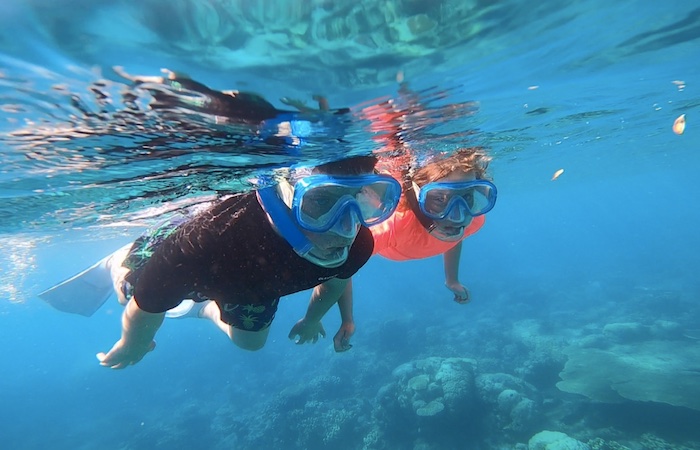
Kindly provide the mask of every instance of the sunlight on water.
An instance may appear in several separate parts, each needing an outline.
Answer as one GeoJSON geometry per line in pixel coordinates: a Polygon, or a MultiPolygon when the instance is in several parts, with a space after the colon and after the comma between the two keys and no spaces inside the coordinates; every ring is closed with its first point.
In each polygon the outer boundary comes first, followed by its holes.
{"type": "Polygon", "coordinates": [[[36,261],[35,250],[38,245],[47,242],[47,239],[18,235],[14,236],[0,236],[0,245],[3,250],[0,254],[0,268],[2,268],[0,275],[0,299],[7,300],[11,302],[20,302],[28,300],[34,293],[32,287],[26,283],[31,274],[36,268],[36,261]]]}
{"type": "MultiPolygon", "coordinates": [[[[380,99],[326,113],[288,99],[282,99],[299,110],[278,110],[259,96],[236,92],[231,95],[210,90],[201,84],[168,71],[162,76],[132,76],[115,67],[115,72],[124,78],[124,82],[114,82],[101,78],[83,87],[87,94],[70,90],[66,84],[53,85],[50,92],[33,91],[27,80],[7,80],[14,103],[24,101],[24,105],[5,108],[12,122],[24,124],[0,138],[8,148],[0,186],[7,203],[5,229],[12,230],[11,215],[26,224],[26,216],[39,216],[43,227],[67,223],[82,226],[108,223],[114,216],[136,213],[142,208],[180,198],[246,190],[252,188],[248,180],[270,168],[334,159],[372,149],[372,141],[381,142],[383,137],[377,124],[394,129],[401,127],[404,141],[410,141],[415,155],[450,149],[450,143],[461,143],[473,133],[461,121],[478,110],[475,102],[449,103],[450,90],[432,88],[393,100],[380,99]],[[227,103],[239,97],[245,108],[257,108],[259,116],[243,116],[244,110],[231,110],[227,103]],[[440,147],[431,142],[437,135],[440,139],[440,147]]],[[[373,151],[382,152],[378,144],[373,151]]]]}
{"type": "MultiPolygon", "coordinates": [[[[397,73],[417,92],[424,111],[398,105],[393,120],[402,122],[404,139],[417,152],[449,151],[463,143],[488,147],[497,159],[550,159],[564,148],[569,156],[623,136],[628,123],[658,126],[650,114],[672,106],[672,84],[664,95],[658,84],[683,78],[676,73],[663,80],[624,78],[629,95],[620,90],[623,79],[610,78],[608,84],[574,74],[604,66],[692,38],[692,31],[680,17],[672,26],[638,34],[639,39],[613,39],[613,32],[602,33],[578,53],[565,50],[571,41],[548,39],[557,29],[584,21],[583,13],[604,16],[596,10],[558,9],[548,1],[526,9],[521,2],[410,2],[404,5],[369,2],[311,2],[300,4],[271,0],[249,7],[237,2],[170,2],[166,10],[174,19],[163,23],[161,2],[129,3],[106,8],[79,1],[81,14],[72,16],[61,8],[22,2],[8,2],[4,35],[9,39],[13,26],[23,24],[36,34],[7,48],[0,62],[0,84],[3,166],[0,170],[0,198],[6,199],[0,229],[103,224],[174,199],[250,189],[249,180],[278,167],[340,157],[355,152],[378,151],[382,131],[377,129],[377,117],[367,114],[389,101],[401,103],[397,73]],[[163,60],[219,89],[264,90],[270,116],[247,122],[216,111],[218,99],[171,80],[143,59],[163,60]],[[324,116],[311,112],[312,94],[320,92],[331,99],[331,108],[350,107],[349,115],[324,116]],[[285,138],[280,135],[280,111],[299,113],[285,138]],[[306,114],[284,104],[283,99],[295,99],[306,114]],[[499,68],[509,60],[517,67],[509,72],[499,68]],[[549,65],[523,63],[550,57],[549,65]],[[90,45],[75,45],[90,36],[90,45]],[[62,21],[75,22],[71,27],[60,26],[62,21]],[[554,85],[548,79],[564,74],[554,85]],[[130,62],[140,54],[139,65],[130,62]]],[[[686,99],[677,114],[692,108],[694,99],[686,99]]],[[[624,14],[622,5],[613,13],[624,14]]]]}

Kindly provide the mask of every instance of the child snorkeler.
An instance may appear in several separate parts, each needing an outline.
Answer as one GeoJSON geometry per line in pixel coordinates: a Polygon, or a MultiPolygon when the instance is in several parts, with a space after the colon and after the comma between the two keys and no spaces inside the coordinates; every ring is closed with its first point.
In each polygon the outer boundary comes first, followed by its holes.
{"type": "MultiPolygon", "coordinates": [[[[374,252],[388,259],[399,261],[428,258],[442,254],[446,286],[452,293],[457,303],[465,304],[471,300],[469,290],[459,281],[459,265],[462,249],[462,241],[477,232],[485,224],[485,214],[495,206],[497,195],[497,188],[488,178],[486,172],[490,158],[481,147],[459,148],[449,155],[436,155],[416,167],[392,173],[402,184],[402,193],[398,208],[389,219],[370,228],[374,239],[374,252]]],[[[349,340],[355,329],[352,311],[352,283],[348,284],[338,303],[342,322],[339,333],[334,338],[335,348],[350,348],[349,340]]],[[[382,119],[379,128],[390,132],[385,135],[387,146],[405,148],[400,131],[391,125],[396,114],[388,120],[382,119]]],[[[305,318],[301,318],[295,327],[297,331],[304,326],[305,318]]],[[[385,166],[396,167],[394,163],[388,162],[385,166]]],[[[322,327],[319,333],[325,337],[322,327]]]]}
{"type": "Polygon", "coordinates": [[[496,186],[485,178],[489,158],[481,148],[461,148],[451,155],[428,163],[408,174],[397,211],[385,222],[371,228],[375,243],[374,253],[396,261],[420,259],[443,254],[446,287],[454,294],[454,300],[460,303],[468,303],[470,298],[468,289],[459,281],[458,274],[463,240],[476,232],[484,225],[486,213],[494,207],[497,194],[496,186]]]}
{"type": "MultiPolygon", "coordinates": [[[[102,366],[120,370],[135,364],[156,347],[154,338],[167,315],[185,304],[187,310],[176,315],[209,319],[241,349],[258,350],[264,346],[281,297],[308,289],[313,289],[300,339],[317,336],[321,318],[342,294],[352,275],[363,266],[372,254],[373,240],[368,227],[390,217],[400,200],[401,186],[393,177],[375,173],[377,157],[358,155],[317,165],[286,170],[273,186],[262,186],[256,190],[226,195],[192,215],[176,216],[79,274],[39,294],[40,298],[60,310],[90,316],[105,302],[113,289],[123,306],[121,337],[108,351],[96,354],[102,366]]],[[[272,111],[259,111],[252,107],[265,101],[257,98],[249,106],[245,97],[222,95],[186,78],[168,79],[188,84],[187,94],[197,93],[202,112],[214,111],[231,122],[256,124],[261,120],[276,119],[272,111]]],[[[179,96],[165,97],[181,108],[179,96]]]]}

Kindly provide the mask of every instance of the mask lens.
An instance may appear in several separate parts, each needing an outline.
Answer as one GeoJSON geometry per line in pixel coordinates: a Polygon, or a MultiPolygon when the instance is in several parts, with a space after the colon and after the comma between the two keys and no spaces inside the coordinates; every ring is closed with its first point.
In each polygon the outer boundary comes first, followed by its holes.
{"type": "Polygon", "coordinates": [[[379,181],[364,186],[355,198],[357,202],[363,223],[368,226],[375,224],[387,219],[393,212],[397,206],[400,195],[400,186],[396,183],[385,181],[379,181]]]}
{"type": "Polygon", "coordinates": [[[400,185],[394,180],[387,177],[373,175],[369,176],[348,177],[344,179],[340,177],[316,176],[300,181],[295,189],[293,208],[300,224],[309,231],[320,232],[328,231],[339,223],[340,229],[354,229],[355,234],[359,226],[349,226],[350,220],[369,226],[380,222],[388,218],[395,209],[400,195],[400,185]]]}
{"type": "Polygon", "coordinates": [[[328,221],[328,217],[339,204],[343,201],[352,201],[353,195],[342,188],[335,186],[326,186],[307,190],[299,203],[299,209],[303,217],[313,222],[321,222],[328,221]]]}
{"type": "Polygon", "coordinates": [[[420,188],[419,203],[422,210],[428,217],[435,219],[443,219],[461,216],[465,213],[471,216],[476,216],[484,214],[492,209],[495,203],[496,195],[495,186],[490,182],[480,180],[461,183],[432,183],[420,188]],[[463,212],[457,211],[464,208],[463,212]]]}
{"type": "Polygon", "coordinates": [[[492,198],[495,203],[495,193],[487,184],[482,186],[476,186],[467,193],[464,197],[473,216],[481,215],[489,211],[493,207],[492,198]]]}
{"type": "Polygon", "coordinates": [[[452,196],[447,190],[437,189],[432,189],[427,191],[422,205],[425,213],[429,215],[440,216],[444,215],[446,212],[452,196]]]}

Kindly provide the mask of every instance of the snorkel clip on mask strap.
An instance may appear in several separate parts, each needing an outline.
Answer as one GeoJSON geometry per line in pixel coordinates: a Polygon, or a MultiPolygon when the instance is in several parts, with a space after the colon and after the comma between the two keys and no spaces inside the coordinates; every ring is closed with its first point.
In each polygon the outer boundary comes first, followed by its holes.
{"type": "Polygon", "coordinates": [[[298,255],[303,256],[308,254],[314,246],[309,240],[299,229],[292,217],[287,207],[277,194],[277,190],[275,186],[261,188],[256,191],[257,196],[261,205],[270,217],[282,236],[293,248],[298,255]]]}

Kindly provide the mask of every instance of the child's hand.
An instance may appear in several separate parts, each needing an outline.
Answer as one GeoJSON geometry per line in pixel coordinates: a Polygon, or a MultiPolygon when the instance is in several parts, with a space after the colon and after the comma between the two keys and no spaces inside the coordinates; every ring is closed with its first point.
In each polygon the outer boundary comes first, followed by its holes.
{"type": "Polygon", "coordinates": [[[301,112],[308,112],[313,110],[313,108],[307,106],[304,101],[297,99],[287,97],[283,97],[279,99],[283,104],[294,107],[301,112]]]}
{"type": "Polygon", "coordinates": [[[326,333],[320,321],[316,322],[307,321],[305,318],[301,318],[292,328],[288,336],[289,339],[300,345],[308,342],[315,343],[318,341],[319,335],[324,338],[326,337],[326,333]]]}
{"type": "Polygon", "coordinates": [[[352,343],[351,345],[349,341],[355,331],[355,327],[354,322],[343,322],[341,325],[339,330],[334,337],[334,348],[336,352],[344,352],[352,348],[352,343]]]}
{"type": "Polygon", "coordinates": [[[120,339],[112,348],[108,353],[100,352],[96,356],[100,363],[100,365],[114,369],[123,369],[131,365],[138,363],[146,354],[154,349],[156,345],[155,340],[145,345],[126,345],[124,339],[120,339]]]}
{"type": "Polygon", "coordinates": [[[446,283],[446,287],[452,291],[454,295],[454,301],[460,304],[465,304],[470,302],[470,294],[468,290],[465,286],[458,282],[452,283],[446,283]]]}

